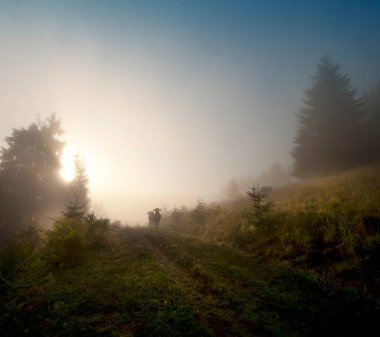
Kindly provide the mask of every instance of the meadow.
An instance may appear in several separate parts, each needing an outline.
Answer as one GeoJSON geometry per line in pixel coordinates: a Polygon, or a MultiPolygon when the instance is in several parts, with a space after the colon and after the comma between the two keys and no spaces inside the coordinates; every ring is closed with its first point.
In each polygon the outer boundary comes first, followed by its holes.
{"type": "Polygon", "coordinates": [[[2,336],[359,336],[375,336],[380,309],[379,282],[379,270],[380,233],[379,229],[380,181],[378,167],[367,167],[288,186],[273,191],[265,198],[274,204],[259,216],[250,200],[244,199],[217,205],[201,204],[198,208],[165,215],[159,230],[113,226],[107,220],[89,216],[84,219],[61,218],[47,234],[31,227],[0,252],[0,294],[1,298],[0,331],[2,336]]]}

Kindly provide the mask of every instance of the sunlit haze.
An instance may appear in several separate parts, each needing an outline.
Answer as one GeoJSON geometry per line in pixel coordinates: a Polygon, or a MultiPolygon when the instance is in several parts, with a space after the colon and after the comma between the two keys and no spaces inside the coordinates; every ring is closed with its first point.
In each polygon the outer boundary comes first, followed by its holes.
{"type": "Polygon", "coordinates": [[[74,157],[74,153],[70,147],[66,145],[63,153],[61,157],[61,163],[62,167],[61,171],[61,175],[65,181],[70,181],[74,179],[75,175],[75,168],[73,159],[74,157]]]}
{"type": "Polygon", "coordinates": [[[76,153],[82,156],[87,169],[92,205],[97,213],[132,224],[146,224],[146,212],[155,207],[171,209],[183,206],[193,206],[200,197],[207,202],[224,199],[223,188],[230,180],[257,176],[277,162],[287,169],[292,165],[290,153],[296,127],[296,114],[319,59],[326,54],[341,65],[344,73],[349,73],[359,93],[364,93],[380,79],[380,6],[378,1],[146,1],[0,1],[0,109],[1,113],[0,138],[2,142],[14,128],[26,127],[39,116],[45,118],[55,112],[66,132],[61,136],[67,145],[62,158],[62,177],[68,181],[74,176],[73,158],[76,153]]]}

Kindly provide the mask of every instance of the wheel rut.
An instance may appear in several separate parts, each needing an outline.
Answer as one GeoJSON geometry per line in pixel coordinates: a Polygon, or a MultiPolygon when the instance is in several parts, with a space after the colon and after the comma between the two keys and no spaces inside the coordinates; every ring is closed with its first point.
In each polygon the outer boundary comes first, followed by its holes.
{"type": "Polygon", "coordinates": [[[252,331],[241,322],[242,319],[237,312],[226,306],[220,304],[220,300],[217,295],[212,289],[211,285],[204,280],[195,276],[185,268],[181,266],[146,234],[142,234],[142,238],[149,251],[159,259],[163,267],[171,278],[176,284],[183,294],[188,304],[192,307],[198,318],[211,336],[221,336],[225,337],[240,336],[253,336],[252,331]]]}

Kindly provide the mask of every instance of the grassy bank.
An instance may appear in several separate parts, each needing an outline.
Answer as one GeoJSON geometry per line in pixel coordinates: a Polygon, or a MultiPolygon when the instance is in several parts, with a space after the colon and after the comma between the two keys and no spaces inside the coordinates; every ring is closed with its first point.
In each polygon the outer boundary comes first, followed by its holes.
{"type": "Polygon", "coordinates": [[[191,234],[207,240],[226,243],[268,259],[289,262],[292,266],[302,269],[315,271],[319,274],[344,285],[350,285],[367,291],[379,297],[380,278],[380,164],[301,182],[273,190],[267,197],[275,204],[261,219],[254,218],[253,205],[247,197],[217,205],[201,205],[190,211],[173,211],[164,221],[165,226],[175,231],[191,234]]]}

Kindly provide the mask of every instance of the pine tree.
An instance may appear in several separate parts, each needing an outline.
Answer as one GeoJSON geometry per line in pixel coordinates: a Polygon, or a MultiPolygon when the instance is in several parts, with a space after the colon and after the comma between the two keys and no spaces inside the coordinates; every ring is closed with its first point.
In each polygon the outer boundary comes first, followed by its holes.
{"type": "Polygon", "coordinates": [[[88,179],[85,165],[83,159],[77,154],[74,159],[75,173],[75,177],[70,184],[69,203],[68,203],[66,212],[68,212],[66,215],[73,217],[81,217],[88,213],[90,205],[89,191],[88,186],[88,179]]]}
{"type": "Polygon", "coordinates": [[[11,237],[13,233],[28,224],[42,220],[51,215],[51,211],[64,207],[66,192],[66,187],[59,174],[61,168],[60,157],[64,143],[60,139],[62,132],[60,121],[53,115],[45,121],[38,120],[27,128],[14,129],[11,135],[5,139],[7,145],[1,149],[0,162],[0,235],[2,239],[11,237]]]}
{"type": "Polygon", "coordinates": [[[294,141],[295,145],[292,154],[295,160],[295,175],[299,177],[307,177],[326,172],[339,170],[351,167],[361,163],[361,151],[363,144],[361,137],[361,129],[365,116],[362,99],[357,99],[349,77],[340,73],[340,66],[332,62],[326,55],[321,60],[317,68],[317,72],[312,78],[312,87],[305,91],[304,105],[298,112],[298,127],[296,136],[294,141]]]}
{"type": "Polygon", "coordinates": [[[203,232],[204,228],[203,229],[205,222],[206,224],[207,217],[207,213],[206,204],[203,199],[199,199],[196,206],[191,212],[191,220],[194,224],[195,226],[195,230],[196,234],[200,234],[203,232]]]}
{"type": "Polygon", "coordinates": [[[249,215],[249,219],[253,224],[257,226],[262,224],[264,218],[274,206],[273,202],[269,201],[266,201],[267,195],[260,189],[259,185],[250,187],[250,191],[246,192],[250,199],[252,203],[252,209],[249,215]]]}
{"type": "Polygon", "coordinates": [[[380,161],[380,80],[375,87],[371,91],[367,97],[367,101],[369,113],[367,126],[365,131],[367,136],[368,142],[365,152],[367,154],[369,162],[373,162],[380,161]]]}

